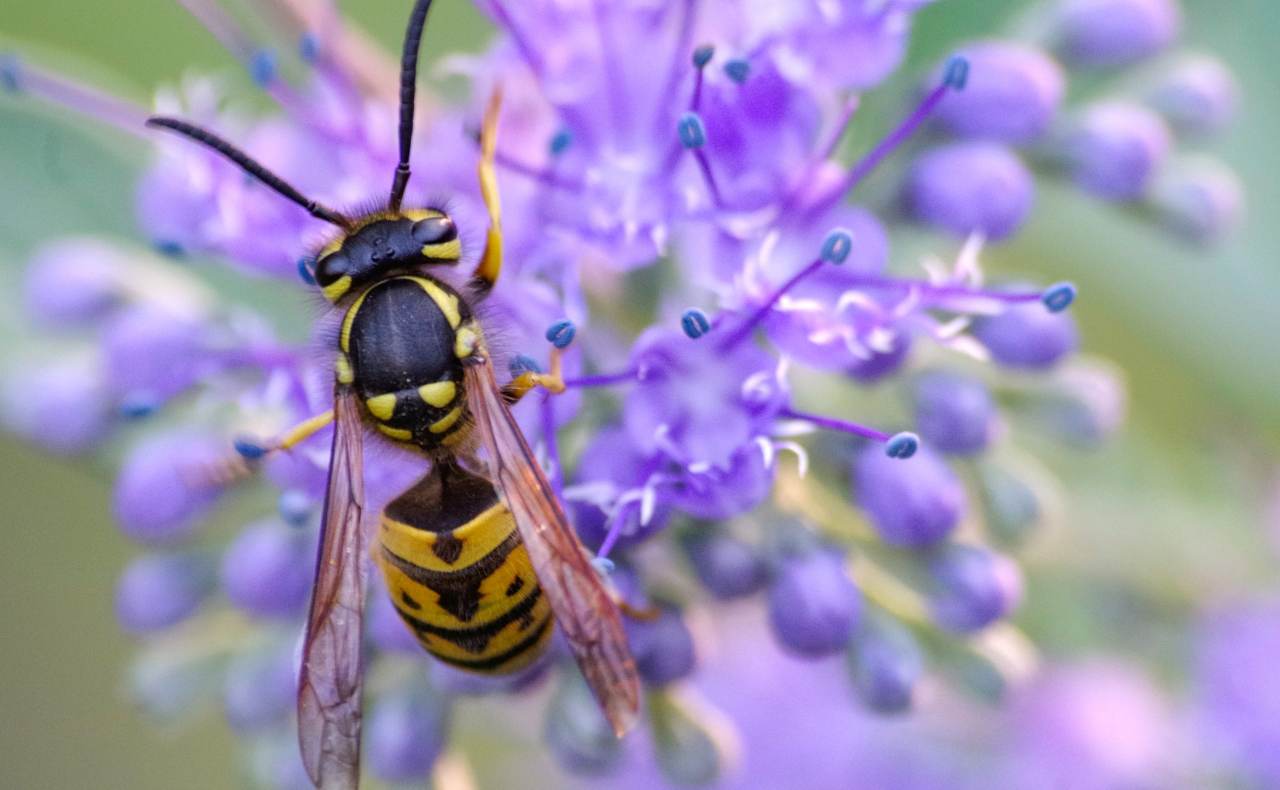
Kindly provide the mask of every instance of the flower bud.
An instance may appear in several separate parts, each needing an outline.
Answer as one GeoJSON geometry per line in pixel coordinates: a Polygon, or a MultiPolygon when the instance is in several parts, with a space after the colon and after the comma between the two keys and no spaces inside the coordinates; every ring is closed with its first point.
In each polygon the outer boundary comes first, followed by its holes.
{"type": "Polygon", "coordinates": [[[80,357],[70,357],[45,366],[29,370],[15,370],[4,380],[0,413],[5,427],[50,452],[69,455],[90,451],[105,440],[112,427],[109,399],[100,370],[92,360],[80,357]]]}
{"type": "Polygon", "coordinates": [[[314,564],[312,542],[305,533],[288,528],[273,519],[248,526],[234,540],[223,555],[221,566],[221,583],[232,604],[254,617],[291,618],[300,614],[306,605],[310,594],[314,564]]]}
{"type": "Polygon", "coordinates": [[[23,285],[24,307],[35,320],[50,326],[81,326],[103,318],[123,297],[124,276],[121,271],[122,262],[115,247],[91,240],[68,240],[43,246],[28,264],[23,285]]]}
{"type": "Polygon", "coordinates": [[[980,468],[981,493],[988,528],[996,539],[1005,545],[1015,547],[1022,545],[1037,528],[1042,518],[1042,507],[1034,489],[1027,483],[1005,470],[993,464],[983,464],[980,468]]]}
{"type": "Polygon", "coordinates": [[[622,747],[587,686],[577,671],[565,671],[547,708],[544,737],[550,749],[562,767],[573,773],[588,775],[606,774],[617,766],[623,754],[622,747]]]}
{"type": "Polygon", "coordinates": [[[633,656],[642,679],[651,686],[658,687],[664,686],[689,676],[695,669],[697,658],[693,637],[680,612],[674,608],[664,606],[655,620],[626,620],[625,625],[633,656]]]}
{"type": "Polygon", "coordinates": [[[861,594],[847,573],[843,557],[834,551],[819,550],[785,558],[778,569],[768,593],[768,609],[773,632],[783,647],[797,655],[816,658],[837,652],[845,647],[857,624],[862,608],[861,594]]]}
{"type": "Polygon", "coordinates": [[[114,493],[114,511],[122,529],[130,538],[147,543],[167,543],[189,537],[221,491],[221,487],[207,478],[209,465],[223,460],[225,454],[220,452],[221,443],[216,439],[185,433],[172,433],[149,438],[135,445],[123,462],[114,493]]]}
{"type": "Polygon", "coordinates": [[[1001,365],[1014,369],[1039,370],[1050,368],[1067,355],[1076,350],[1078,343],[1077,329],[1073,317],[1067,312],[1052,313],[1040,302],[1010,306],[997,315],[983,318],[974,324],[972,335],[988,349],[994,361],[1001,365]]]}
{"type": "Polygon", "coordinates": [[[872,446],[860,451],[853,468],[853,482],[859,504],[869,515],[873,526],[884,541],[894,546],[923,547],[945,538],[957,525],[966,508],[965,490],[961,482],[944,462],[926,444],[910,459],[896,459],[887,457],[879,446],[872,446]]]}
{"type": "Polygon", "coordinates": [[[916,220],[962,237],[978,231],[993,240],[1001,240],[1013,234],[1028,216],[1034,199],[1034,184],[1032,176],[1020,159],[1008,148],[989,142],[960,142],[942,145],[926,151],[914,162],[908,174],[905,190],[907,209],[916,220]]]}
{"type": "Polygon", "coordinates": [[[919,645],[908,628],[884,616],[877,616],[866,621],[850,645],[847,655],[848,665],[859,700],[871,710],[881,713],[900,713],[911,707],[916,686],[923,672],[923,655],[919,645]]]}
{"type": "Polygon", "coordinates": [[[1056,11],[1050,35],[1059,54],[1072,65],[1105,67],[1128,64],[1156,54],[1175,40],[1181,28],[1181,15],[1176,0],[1064,0],[1056,11]]]}
{"type": "Polygon", "coordinates": [[[761,589],[767,581],[767,569],[763,559],[755,548],[719,528],[709,525],[699,527],[685,536],[682,545],[700,582],[717,599],[728,600],[749,595],[761,589]]]}
{"type": "Polygon", "coordinates": [[[1193,242],[1209,243],[1220,239],[1238,226],[1244,211],[1244,189],[1237,174],[1224,164],[1211,159],[1201,157],[1182,162],[1161,172],[1150,190],[1149,201],[1163,225],[1172,232],[1193,242]]]}
{"type": "Polygon", "coordinates": [[[943,452],[961,455],[972,455],[985,450],[991,440],[997,416],[996,404],[986,386],[979,380],[945,372],[930,372],[917,381],[914,394],[916,426],[926,442],[931,446],[943,452]]]}
{"type": "Polygon", "coordinates": [[[929,562],[931,585],[929,600],[931,615],[940,627],[956,633],[968,633],[980,630],[1007,615],[1020,601],[1022,590],[1021,574],[1016,564],[1007,557],[973,546],[955,544],[942,548],[929,562]]]}
{"type": "Polygon", "coordinates": [[[1160,117],[1140,105],[1115,102],[1092,105],[1068,130],[1060,144],[1067,168],[1074,181],[1084,190],[1103,199],[1123,201],[1137,199],[1146,194],[1156,174],[1167,158],[1172,146],[1171,135],[1160,117]]]}
{"type": "Polygon", "coordinates": [[[133,633],[145,633],[170,627],[190,616],[213,589],[212,565],[208,557],[194,553],[150,554],[135,559],[126,567],[117,585],[115,606],[117,618],[124,628],[133,633]]]}
{"type": "Polygon", "coordinates": [[[449,726],[449,710],[447,702],[440,696],[421,690],[410,691],[402,689],[388,694],[374,704],[369,722],[367,739],[369,765],[373,774],[384,781],[425,783],[446,742],[449,726]]]}
{"type": "Polygon", "coordinates": [[[696,709],[663,692],[654,696],[650,707],[658,768],[664,777],[675,786],[705,786],[713,783],[720,776],[725,758],[710,723],[702,721],[696,709]]]}
{"type": "Polygon", "coordinates": [[[1056,116],[1065,92],[1065,80],[1061,67],[1050,57],[1037,49],[1011,42],[993,40],[968,44],[961,50],[971,63],[970,76],[963,91],[952,91],[938,106],[936,118],[952,132],[960,136],[985,138],[1013,143],[1025,143],[1037,139],[1049,128],[1056,116]]]}
{"type": "Polygon", "coordinates": [[[1163,73],[1147,97],[1148,103],[1162,115],[1179,132],[1194,135],[1210,135],[1224,129],[1234,117],[1239,99],[1239,88],[1232,72],[1223,62],[1212,56],[1196,54],[1184,57],[1163,73]]]}

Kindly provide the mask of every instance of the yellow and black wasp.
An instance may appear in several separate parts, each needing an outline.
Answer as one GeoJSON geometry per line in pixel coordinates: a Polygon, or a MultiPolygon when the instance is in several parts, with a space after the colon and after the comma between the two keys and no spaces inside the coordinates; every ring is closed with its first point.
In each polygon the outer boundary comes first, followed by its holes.
{"type": "Polygon", "coordinates": [[[363,445],[365,426],[431,457],[431,471],[383,510],[375,554],[394,604],[425,648],[442,661],[473,672],[503,673],[526,666],[546,648],[556,621],[612,727],[620,737],[638,717],[640,686],[616,604],[585,550],[511,413],[509,406],[534,387],[562,390],[557,350],[549,374],[525,372],[502,388],[498,383],[482,329],[471,308],[494,287],[503,262],[500,211],[494,167],[499,98],[496,91],[486,110],[481,133],[479,179],[489,221],[485,247],[468,285],[456,289],[431,273],[462,261],[461,243],[453,220],[440,208],[401,209],[410,173],[418,51],[431,0],[416,0],[407,28],[402,59],[398,163],[386,209],[350,217],[309,199],[241,151],[209,131],[170,117],[152,117],[148,125],[175,131],[222,154],[270,188],[343,232],[315,256],[312,274],[326,298],[342,315],[334,358],[334,408],[283,434],[269,449],[288,449],[332,422],[334,431],[315,578],[306,629],[298,695],[299,738],[304,764],[313,781],[321,787],[354,787],[358,782],[362,679],[361,634],[369,540],[364,528],[363,445]]]}

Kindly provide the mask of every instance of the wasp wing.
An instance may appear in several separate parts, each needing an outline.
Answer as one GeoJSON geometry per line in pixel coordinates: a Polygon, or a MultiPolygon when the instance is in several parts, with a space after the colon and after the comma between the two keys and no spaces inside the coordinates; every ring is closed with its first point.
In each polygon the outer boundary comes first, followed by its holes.
{"type": "Polygon", "coordinates": [[[492,480],[513,516],[545,595],[588,683],[616,734],[620,737],[634,724],[639,714],[640,682],[616,605],[567,519],[559,502],[501,394],[490,361],[478,359],[467,365],[465,376],[467,402],[486,451],[492,480]]]}
{"type": "Polygon", "coordinates": [[[363,511],[362,425],[356,399],[349,387],[339,386],[335,396],[335,423],[326,497],[321,524],[322,532],[305,635],[297,701],[299,739],[304,765],[313,782],[320,788],[355,788],[358,784],[362,680],[361,651],[362,613],[365,595],[367,540],[361,527],[363,511]]]}

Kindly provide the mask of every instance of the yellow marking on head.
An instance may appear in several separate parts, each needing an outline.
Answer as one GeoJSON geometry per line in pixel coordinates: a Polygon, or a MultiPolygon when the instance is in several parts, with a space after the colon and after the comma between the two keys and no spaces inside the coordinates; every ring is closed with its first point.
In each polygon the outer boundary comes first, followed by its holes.
{"type": "Polygon", "coordinates": [[[422,249],[423,256],[430,259],[455,261],[460,259],[461,255],[461,242],[456,238],[449,241],[425,245],[422,249]]]}
{"type": "Polygon", "coordinates": [[[367,399],[365,404],[371,414],[379,420],[388,420],[393,416],[397,401],[397,397],[395,393],[388,393],[376,396],[367,399]]]}
{"type": "Polygon", "coordinates": [[[444,212],[434,209],[410,209],[401,212],[403,216],[415,222],[425,219],[445,216],[444,212]]]}
{"type": "Polygon", "coordinates": [[[472,327],[469,326],[458,329],[455,335],[455,356],[460,359],[465,359],[471,356],[477,348],[479,341],[478,335],[472,327]]]}
{"type": "Polygon", "coordinates": [[[447,405],[455,399],[457,388],[453,381],[441,381],[420,386],[417,391],[421,399],[430,406],[441,408],[447,405]]]}
{"type": "Polygon", "coordinates": [[[380,423],[375,423],[377,430],[386,436],[396,441],[407,442],[412,440],[412,435],[411,431],[397,428],[380,423]]]}
{"type": "Polygon", "coordinates": [[[421,277],[410,278],[419,285],[428,295],[445,316],[452,328],[457,329],[461,322],[461,318],[457,296],[447,292],[435,282],[429,279],[421,277]]]}
{"type": "Polygon", "coordinates": [[[350,361],[345,353],[339,352],[335,360],[334,367],[338,381],[343,384],[351,384],[354,380],[354,372],[351,366],[350,361]]]}
{"type": "Polygon", "coordinates": [[[356,314],[362,305],[372,287],[362,293],[348,309],[344,316],[341,328],[340,337],[340,347],[343,352],[349,352],[349,347],[350,335],[356,314]]]}
{"type": "Polygon", "coordinates": [[[315,256],[315,260],[318,262],[340,250],[349,236],[340,236],[324,246],[315,256]]]}
{"type": "Polygon", "coordinates": [[[463,411],[461,404],[452,410],[439,420],[429,426],[429,431],[434,434],[442,434],[449,430],[458,420],[461,416],[463,411]]]}
{"type": "Polygon", "coordinates": [[[322,287],[322,292],[325,298],[331,302],[335,302],[343,296],[349,289],[353,280],[350,275],[343,275],[328,285],[322,287]]]}

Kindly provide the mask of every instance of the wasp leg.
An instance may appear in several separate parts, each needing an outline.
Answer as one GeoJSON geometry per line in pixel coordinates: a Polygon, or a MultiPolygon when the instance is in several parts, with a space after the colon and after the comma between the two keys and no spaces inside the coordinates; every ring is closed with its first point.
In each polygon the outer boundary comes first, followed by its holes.
{"type": "Polygon", "coordinates": [[[546,373],[527,371],[523,372],[503,387],[503,396],[507,403],[513,405],[518,402],[527,394],[534,389],[539,387],[551,394],[562,394],[566,388],[562,373],[562,349],[553,347],[550,353],[550,371],[546,373]]]}
{"type": "Polygon", "coordinates": [[[236,439],[236,449],[246,461],[256,461],[276,451],[289,450],[307,439],[334,421],[334,410],[330,409],[307,419],[288,430],[273,441],[261,443],[251,439],[236,439]]]}
{"type": "Polygon", "coordinates": [[[495,166],[498,120],[502,94],[500,87],[496,87],[490,97],[483,119],[480,138],[481,157],[478,166],[478,174],[483,200],[487,210],[489,222],[485,248],[478,265],[473,274],[474,278],[484,290],[491,289],[496,282],[502,268],[503,240],[501,229],[501,211],[495,166]]]}
{"type": "Polygon", "coordinates": [[[650,605],[643,607],[637,607],[629,603],[625,600],[614,590],[611,594],[620,611],[631,620],[637,621],[650,622],[658,619],[661,615],[661,609],[654,605],[650,605]]]}

